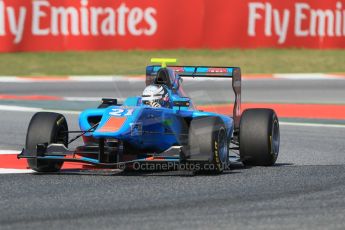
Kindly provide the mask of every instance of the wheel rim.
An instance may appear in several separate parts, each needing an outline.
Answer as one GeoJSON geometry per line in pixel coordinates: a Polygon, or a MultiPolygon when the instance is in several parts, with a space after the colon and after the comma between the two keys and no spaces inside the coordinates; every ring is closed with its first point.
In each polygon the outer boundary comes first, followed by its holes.
{"type": "Polygon", "coordinates": [[[218,135],[219,151],[219,157],[221,162],[224,163],[226,162],[228,148],[227,143],[227,138],[226,133],[224,128],[221,128],[218,135]]]}
{"type": "Polygon", "coordinates": [[[272,132],[272,149],[271,153],[275,156],[273,157],[277,157],[277,156],[279,152],[280,137],[279,128],[279,124],[276,118],[273,123],[272,132]]]}
{"type": "Polygon", "coordinates": [[[61,128],[58,132],[58,136],[57,134],[58,138],[57,143],[60,143],[66,145],[68,142],[68,137],[66,133],[66,129],[65,128],[61,128]]]}
{"type": "Polygon", "coordinates": [[[67,127],[64,125],[60,125],[62,126],[58,126],[56,131],[55,132],[55,136],[53,142],[54,143],[64,144],[67,148],[68,142],[68,134],[66,133],[67,131],[67,127]]]}

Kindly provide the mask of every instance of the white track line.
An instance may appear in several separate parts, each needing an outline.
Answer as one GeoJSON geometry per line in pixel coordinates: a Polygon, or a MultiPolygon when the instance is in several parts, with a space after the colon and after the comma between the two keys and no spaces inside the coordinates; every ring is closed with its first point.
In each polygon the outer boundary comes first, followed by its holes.
{"type": "Polygon", "coordinates": [[[318,73],[313,73],[315,74],[274,74],[274,78],[279,79],[299,80],[306,80],[310,79],[315,80],[323,79],[327,79],[327,75],[318,73]]]}
{"type": "Polygon", "coordinates": [[[82,112],[78,111],[62,110],[53,110],[40,108],[24,107],[20,106],[16,106],[0,105],[0,111],[7,111],[24,112],[53,112],[67,114],[78,115],[82,112]]]}
{"type": "Polygon", "coordinates": [[[336,128],[345,128],[345,125],[337,124],[332,124],[316,123],[310,123],[288,122],[279,122],[280,125],[290,126],[294,126],[311,127],[319,127],[336,128]]]}
{"type": "Polygon", "coordinates": [[[78,115],[82,112],[81,111],[77,111],[63,110],[50,110],[44,109],[40,111],[48,112],[52,112],[64,114],[77,115],[78,115]]]}
{"type": "Polygon", "coordinates": [[[0,155],[16,155],[20,153],[20,151],[16,150],[0,150],[0,155]]]}
{"type": "Polygon", "coordinates": [[[63,97],[62,99],[66,101],[77,101],[84,102],[93,101],[91,102],[96,101],[101,101],[101,98],[99,97],[63,97]]]}
{"type": "Polygon", "coordinates": [[[0,168],[0,174],[19,174],[34,173],[34,171],[30,169],[14,169],[0,168]]]}
{"type": "Polygon", "coordinates": [[[279,79],[298,80],[332,80],[345,79],[344,77],[340,76],[332,75],[328,74],[316,73],[310,73],[300,74],[296,73],[298,74],[273,74],[273,76],[275,79],[279,79]]]}
{"type": "Polygon", "coordinates": [[[36,112],[42,110],[42,108],[27,107],[17,106],[1,105],[0,106],[0,111],[9,111],[26,112],[36,112]]]}
{"type": "Polygon", "coordinates": [[[32,79],[31,81],[28,79],[15,77],[9,76],[0,76],[0,82],[7,83],[25,83],[32,82],[32,79]]]}

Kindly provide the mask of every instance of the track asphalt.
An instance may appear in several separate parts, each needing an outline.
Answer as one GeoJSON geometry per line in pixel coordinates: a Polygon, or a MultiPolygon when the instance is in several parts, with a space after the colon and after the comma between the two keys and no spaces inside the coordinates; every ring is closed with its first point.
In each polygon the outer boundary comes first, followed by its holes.
{"type": "MultiPolygon", "coordinates": [[[[281,128],[281,149],[277,164],[273,167],[246,168],[240,165],[234,165],[232,170],[218,176],[202,175],[191,176],[183,172],[155,173],[127,173],[78,171],[65,169],[62,173],[46,175],[36,174],[0,174],[0,229],[97,229],[208,229],[212,228],[249,229],[345,229],[345,136],[344,117],[335,118],[290,118],[282,119],[281,128]]],[[[75,97],[70,101],[0,99],[0,117],[1,131],[0,150],[20,150],[24,145],[27,126],[33,112],[28,110],[24,111],[23,106],[58,110],[79,110],[97,105],[96,97],[124,97],[141,94],[144,84],[138,82],[108,83],[47,83],[0,83],[0,95],[47,95],[57,97],[75,97]]],[[[265,80],[249,80],[243,82],[243,101],[249,103],[345,105],[345,80],[265,80]]],[[[219,81],[193,83],[186,80],[185,89],[199,104],[231,103],[231,92],[230,83],[219,81]]],[[[77,129],[77,114],[67,113],[70,129],[77,129]]],[[[0,158],[8,155],[0,151],[0,158]]]]}

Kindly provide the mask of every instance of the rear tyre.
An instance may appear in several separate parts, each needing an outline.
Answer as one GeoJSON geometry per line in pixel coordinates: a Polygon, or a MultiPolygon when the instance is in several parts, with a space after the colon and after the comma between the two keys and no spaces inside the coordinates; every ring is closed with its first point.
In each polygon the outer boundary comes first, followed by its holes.
{"type": "Polygon", "coordinates": [[[280,139],[279,124],[278,118],[276,114],[273,110],[269,109],[248,109],[243,112],[241,117],[240,126],[240,133],[239,137],[240,145],[240,156],[242,161],[244,165],[253,166],[272,166],[276,162],[279,152],[280,139]]]}
{"type": "Polygon", "coordinates": [[[216,173],[221,173],[227,167],[229,159],[229,145],[227,132],[223,121],[218,117],[202,117],[200,118],[196,118],[192,120],[190,126],[189,130],[188,149],[188,157],[191,161],[196,163],[200,163],[200,171],[216,173]]]}
{"type": "MultiPolygon", "coordinates": [[[[60,114],[56,113],[46,112],[37,112],[32,118],[29,125],[26,138],[26,149],[31,156],[37,156],[37,150],[36,148],[38,144],[47,144],[58,143],[63,144],[68,148],[68,127],[67,122],[64,116],[60,114]]],[[[53,160],[46,160],[28,159],[28,164],[30,168],[38,172],[55,172],[60,170],[64,162],[53,160]]]]}

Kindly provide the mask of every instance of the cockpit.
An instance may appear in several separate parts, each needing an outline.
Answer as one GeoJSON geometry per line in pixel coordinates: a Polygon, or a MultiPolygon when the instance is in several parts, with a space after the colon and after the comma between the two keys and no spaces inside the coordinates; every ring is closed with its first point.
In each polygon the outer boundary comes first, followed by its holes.
{"type": "Polygon", "coordinates": [[[172,68],[166,67],[157,66],[153,65],[154,66],[147,66],[146,73],[146,86],[153,85],[153,84],[160,85],[164,85],[168,89],[174,109],[180,109],[184,110],[186,109],[193,108],[193,106],[190,99],[185,93],[182,86],[182,79],[172,68]]]}

